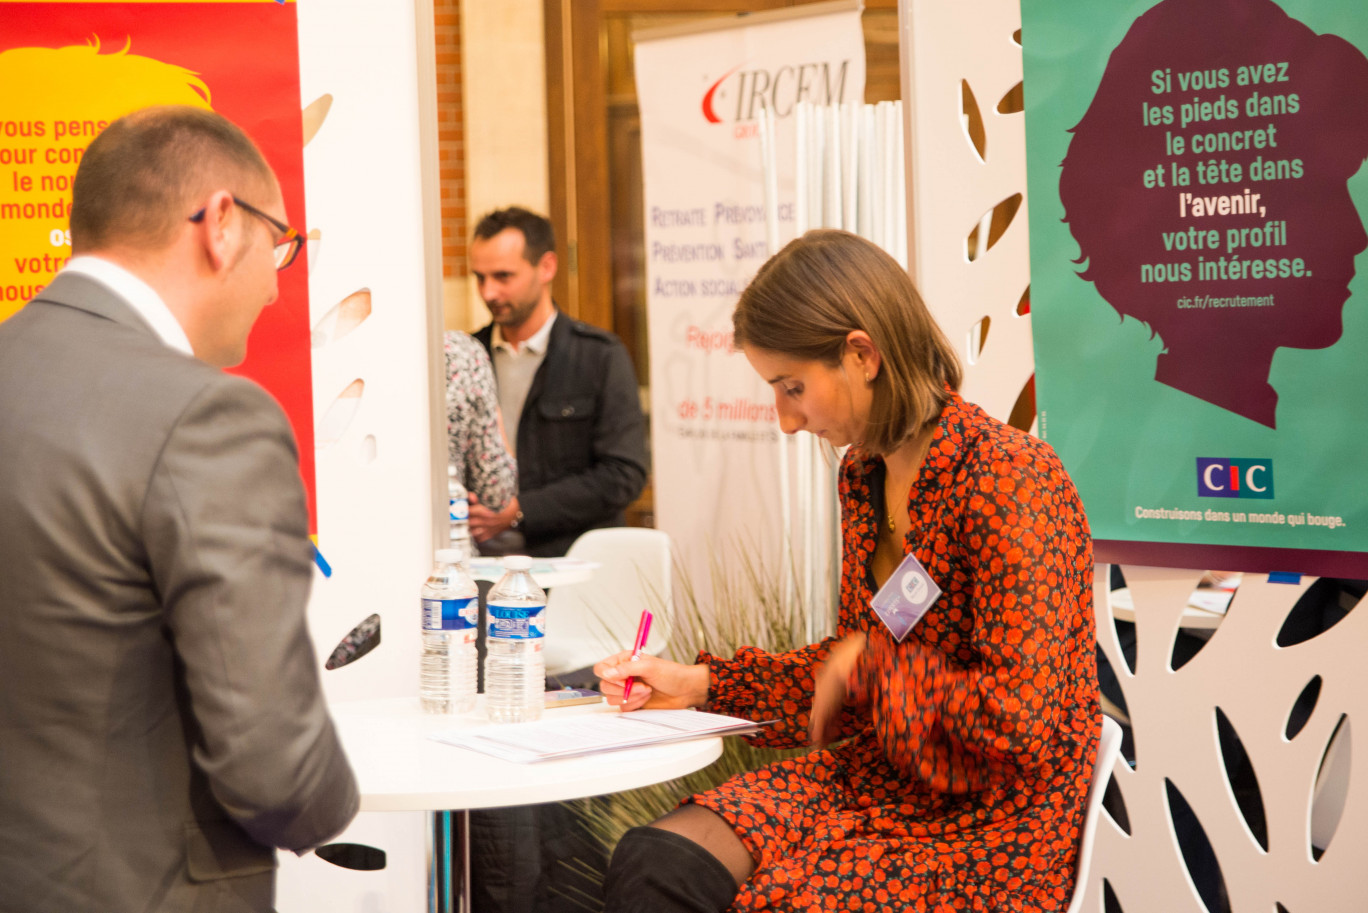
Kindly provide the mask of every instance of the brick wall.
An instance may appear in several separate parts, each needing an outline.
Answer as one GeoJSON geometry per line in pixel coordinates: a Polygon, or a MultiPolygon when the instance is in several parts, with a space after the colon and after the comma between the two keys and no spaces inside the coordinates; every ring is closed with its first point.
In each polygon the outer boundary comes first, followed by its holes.
{"type": "Polygon", "coordinates": [[[448,279],[465,276],[468,232],[466,206],[464,126],[460,36],[460,0],[434,0],[436,48],[438,123],[443,276],[448,279]]]}

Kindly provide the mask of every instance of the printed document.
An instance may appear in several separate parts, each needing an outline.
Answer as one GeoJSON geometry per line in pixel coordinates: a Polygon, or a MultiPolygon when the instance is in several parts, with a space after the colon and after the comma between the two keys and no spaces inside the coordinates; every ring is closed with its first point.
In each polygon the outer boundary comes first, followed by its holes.
{"type": "Polygon", "coordinates": [[[515,762],[529,762],[577,756],[683,740],[756,731],[763,725],[744,719],[692,710],[639,710],[628,713],[593,713],[514,724],[492,725],[433,733],[430,737],[437,741],[515,762]]]}

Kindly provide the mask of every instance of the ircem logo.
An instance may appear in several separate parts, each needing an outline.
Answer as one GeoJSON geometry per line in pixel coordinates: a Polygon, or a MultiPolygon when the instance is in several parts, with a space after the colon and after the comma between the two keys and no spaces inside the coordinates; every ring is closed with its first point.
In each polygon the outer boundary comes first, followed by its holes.
{"type": "Polygon", "coordinates": [[[1268,459],[1196,458],[1198,497],[1256,499],[1272,499],[1274,495],[1273,461],[1268,459]]]}
{"type": "Polygon", "coordinates": [[[726,72],[708,87],[701,99],[701,110],[708,123],[722,123],[727,116],[737,124],[755,120],[760,108],[767,108],[777,117],[788,117],[797,102],[809,100],[816,104],[836,104],[843,96],[850,59],[838,63],[819,61],[779,65],[771,69],[760,67],[744,70],[745,64],[737,65],[726,72]],[[734,103],[734,112],[729,105],[719,109],[719,101],[729,97],[734,103]]]}

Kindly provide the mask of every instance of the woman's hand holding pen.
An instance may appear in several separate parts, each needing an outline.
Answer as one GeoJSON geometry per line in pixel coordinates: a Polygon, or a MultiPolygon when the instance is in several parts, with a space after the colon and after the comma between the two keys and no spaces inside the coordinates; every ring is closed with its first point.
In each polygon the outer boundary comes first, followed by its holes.
{"type": "Polygon", "coordinates": [[[599,688],[610,705],[620,706],[624,712],[643,708],[658,709],[681,709],[701,706],[708,698],[709,677],[707,664],[686,665],[643,654],[634,660],[632,651],[626,650],[609,657],[594,666],[594,673],[600,679],[599,688]],[[634,680],[630,697],[624,701],[623,694],[626,680],[630,675],[634,680]]]}
{"type": "Polygon", "coordinates": [[[835,739],[839,728],[840,713],[844,705],[847,693],[847,682],[865,648],[866,638],[862,632],[857,632],[836,643],[829,652],[825,661],[816,676],[810,715],[810,739],[812,744],[823,747],[835,739]]]}

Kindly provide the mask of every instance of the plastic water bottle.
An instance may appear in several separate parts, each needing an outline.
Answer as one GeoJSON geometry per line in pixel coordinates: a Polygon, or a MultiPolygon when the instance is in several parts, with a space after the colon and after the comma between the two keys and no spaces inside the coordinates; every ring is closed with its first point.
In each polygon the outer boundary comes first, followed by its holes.
{"type": "Polygon", "coordinates": [[[488,595],[487,650],[484,679],[488,716],[492,722],[518,722],[539,719],[543,708],[545,687],[543,644],[544,640],[546,595],[530,575],[531,559],[525,556],[508,556],[504,563],[506,572],[488,595]]]}
{"type": "Polygon", "coordinates": [[[455,713],[471,711],[475,702],[478,663],[476,645],[478,629],[478,589],[462,566],[463,555],[456,549],[438,549],[434,570],[424,583],[421,593],[422,627],[422,652],[420,662],[420,700],[424,711],[430,713],[455,713]]]}
{"type": "Polygon", "coordinates": [[[460,561],[464,567],[472,553],[469,529],[469,500],[467,491],[458,477],[455,465],[448,465],[448,497],[450,530],[449,535],[450,547],[461,553],[460,561]]]}

